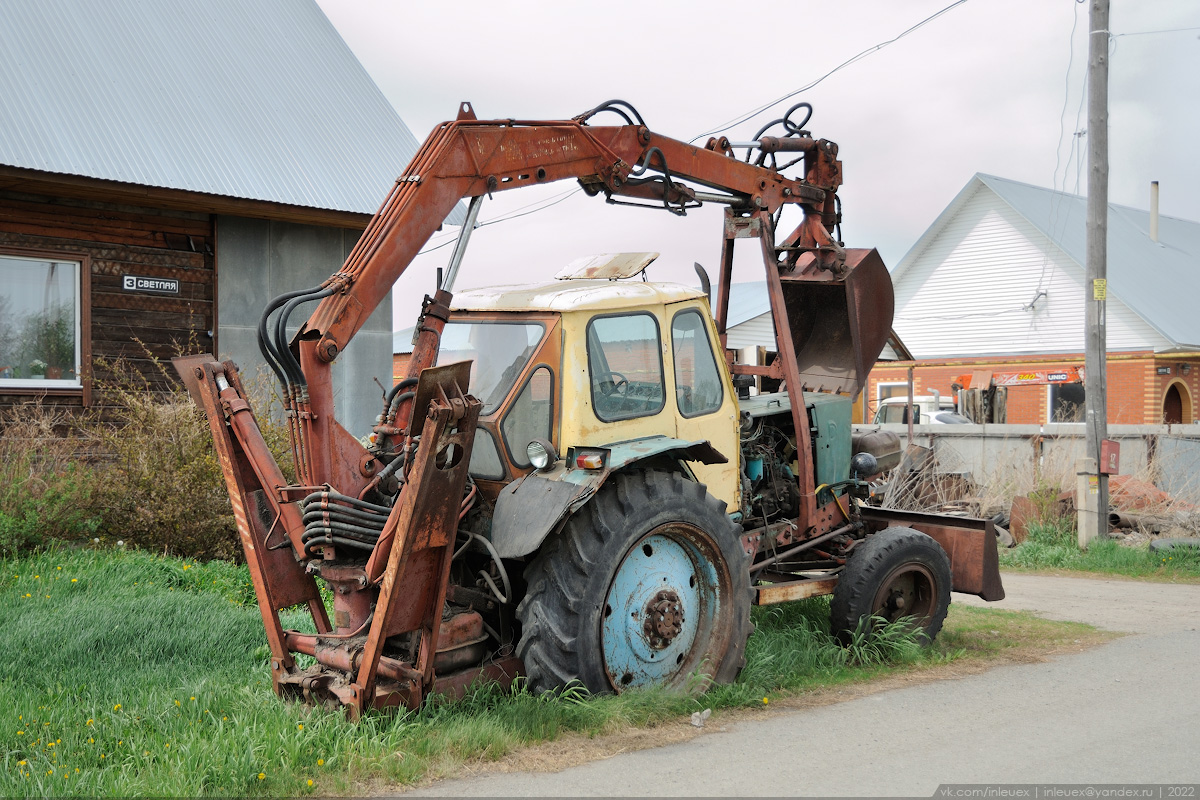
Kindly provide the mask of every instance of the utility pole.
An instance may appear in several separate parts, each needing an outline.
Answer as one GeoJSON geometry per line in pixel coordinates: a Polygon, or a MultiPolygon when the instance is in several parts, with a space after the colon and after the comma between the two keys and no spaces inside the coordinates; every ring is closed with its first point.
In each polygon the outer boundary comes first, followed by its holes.
{"type": "Polygon", "coordinates": [[[1086,226],[1085,337],[1085,412],[1087,464],[1077,467],[1081,488],[1086,487],[1080,514],[1078,537],[1081,548],[1108,530],[1108,494],[1107,475],[1101,473],[1101,442],[1107,438],[1106,365],[1107,228],[1108,194],[1108,100],[1109,0],[1091,0],[1089,35],[1088,122],[1088,170],[1086,226]]]}

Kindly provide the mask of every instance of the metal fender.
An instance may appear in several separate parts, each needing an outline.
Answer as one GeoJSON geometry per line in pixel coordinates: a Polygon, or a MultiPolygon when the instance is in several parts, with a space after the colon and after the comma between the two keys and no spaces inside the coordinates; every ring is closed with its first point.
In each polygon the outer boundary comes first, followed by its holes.
{"type": "Polygon", "coordinates": [[[501,558],[519,558],[535,552],[550,533],[558,527],[568,515],[583,507],[611,475],[631,467],[651,457],[669,455],[683,460],[711,464],[727,463],[728,459],[706,440],[686,441],[663,436],[656,436],[616,443],[604,448],[587,448],[607,451],[604,468],[595,470],[571,468],[562,461],[552,470],[542,473],[531,473],[511,483],[503,489],[496,500],[491,529],[491,540],[501,558]]]}

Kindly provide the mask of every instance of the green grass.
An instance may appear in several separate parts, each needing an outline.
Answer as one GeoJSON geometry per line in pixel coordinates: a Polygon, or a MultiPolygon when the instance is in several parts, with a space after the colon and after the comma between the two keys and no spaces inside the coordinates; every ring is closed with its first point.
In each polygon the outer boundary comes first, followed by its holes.
{"type": "Polygon", "coordinates": [[[1028,539],[1015,548],[1000,551],[1000,566],[1004,569],[1035,571],[1077,571],[1165,581],[1200,582],[1200,549],[1174,549],[1168,552],[1158,553],[1150,551],[1147,546],[1127,547],[1114,540],[1094,540],[1085,552],[1079,549],[1075,531],[1066,521],[1030,525],[1028,539]]]}
{"type": "MultiPolygon", "coordinates": [[[[0,664],[0,793],[6,796],[251,795],[355,794],[369,784],[406,783],[449,772],[461,761],[498,758],[527,744],[556,739],[569,731],[591,736],[660,723],[703,708],[758,706],[768,699],[871,678],[884,673],[971,657],[971,634],[955,635],[952,622],[934,647],[922,649],[901,635],[876,648],[839,649],[827,632],[828,603],[823,599],[754,611],[758,629],[748,644],[748,663],[739,681],[696,698],[651,691],[588,699],[578,690],[541,698],[495,685],[479,688],[458,704],[432,701],[416,714],[374,714],[355,725],[339,713],[282,702],[271,691],[262,626],[245,568],[219,562],[204,564],[124,550],[69,550],[0,561],[0,609],[9,622],[0,664]]],[[[982,625],[1003,628],[1005,616],[995,611],[982,625]]],[[[290,615],[284,625],[300,627],[301,615],[290,615]]]]}

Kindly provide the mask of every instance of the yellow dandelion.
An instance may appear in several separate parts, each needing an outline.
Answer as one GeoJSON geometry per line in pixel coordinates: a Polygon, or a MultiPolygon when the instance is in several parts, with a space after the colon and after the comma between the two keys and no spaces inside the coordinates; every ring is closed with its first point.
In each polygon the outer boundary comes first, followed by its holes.
{"type": "Polygon", "coordinates": [[[196,699],[196,697],[195,696],[191,696],[190,699],[193,703],[196,699]]]}
{"type": "Polygon", "coordinates": [[[183,566],[183,570],[187,571],[190,567],[190,565],[186,564],[184,565],[183,566]]]}
{"type": "Polygon", "coordinates": [[[78,582],[78,579],[76,578],[72,578],[71,581],[73,583],[78,582]]]}
{"type": "Polygon", "coordinates": [[[18,766],[26,766],[27,762],[24,760],[22,760],[18,762],[18,766]]]}
{"type": "Polygon", "coordinates": [[[180,708],[181,704],[179,700],[175,700],[174,703],[178,708],[179,706],[180,708]]]}
{"type": "Polygon", "coordinates": [[[310,787],[313,786],[313,782],[314,783],[312,779],[308,779],[307,781],[307,785],[310,787]]]}
{"type": "Polygon", "coordinates": [[[107,756],[103,753],[101,753],[100,756],[101,759],[105,759],[106,757],[107,756]]]}
{"type": "Polygon", "coordinates": [[[762,701],[764,705],[770,704],[769,703],[769,699],[768,697],[764,697],[762,701]]]}
{"type": "Polygon", "coordinates": [[[320,758],[316,761],[318,766],[323,766],[325,762],[324,758],[320,758]]]}
{"type": "Polygon", "coordinates": [[[89,744],[94,744],[94,738],[90,737],[89,736],[89,741],[88,739],[89,744]]]}
{"type": "Polygon", "coordinates": [[[59,566],[58,565],[57,570],[61,571],[63,567],[59,566]]]}
{"type": "Polygon", "coordinates": [[[260,772],[257,777],[260,781],[265,779],[266,775],[262,772],[260,772]]]}
{"type": "Polygon", "coordinates": [[[118,703],[114,705],[113,710],[115,711],[119,711],[122,707],[120,703],[118,703]]]}
{"type": "Polygon", "coordinates": [[[170,743],[166,743],[164,747],[164,749],[169,749],[170,745],[171,747],[170,743]]]}
{"type": "Polygon", "coordinates": [[[303,730],[304,729],[304,725],[302,723],[297,725],[299,730],[303,730]]]}
{"type": "Polygon", "coordinates": [[[27,593],[23,596],[26,598],[31,598],[31,593],[27,593]]]}
{"type": "Polygon", "coordinates": [[[86,722],[85,724],[89,726],[93,724],[94,720],[91,718],[89,718],[86,722]]]}
{"type": "Polygon", "coordinates": [[[35,575],[35,579],[39,579],[40,577],[40,575],[35,575]]]}
{"type": "Polygon", "coordinates": [[[17,735],[24,735],[26,731],[20,730],[18,732],[17,730],[17,735]]]}

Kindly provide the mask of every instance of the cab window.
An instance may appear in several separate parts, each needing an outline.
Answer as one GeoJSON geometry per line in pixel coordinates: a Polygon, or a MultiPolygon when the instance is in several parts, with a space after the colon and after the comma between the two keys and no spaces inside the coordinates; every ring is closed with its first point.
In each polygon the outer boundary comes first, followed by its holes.
{"type": "Polygon", "coordinates": [[[549,440],[551,436],[553,383],[550,368],[540,365],[533,372],[507,412],[501,424],[501,429],[513,463],[522,467],[530,466],[527,451],[528,443],[539,438],[549,440]]]}
{"type": "Polygon", "coordinates": [[[592,404],[596,416],[603,421],[613,421],[657,414],[664,408],[664,388],[661,339],[657,320],[647,312],[592,318],[587,327],[587,345],[592,404]]]}
{"type": "Polygon", "coordinates": [[[723,400],[723,386],[704,320],[697,309],[687,309],[676,314],[672,322],[673,361],[678,409],[684,417],[691,417],[712,413],[721,407],[723,400]]]}
{"type": "Polygon", "coordinates": [[[460,320],[446,324],[441,340],[437,364],[442,365],[467,360],[471,361],[470,393],[480,399],[484,405],[480,416],[489,416],[499,407],[530,360],[545,331],[544,325],[538,322],[505,322],[460,320]]]}

